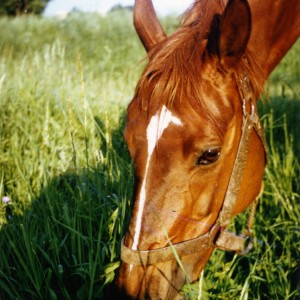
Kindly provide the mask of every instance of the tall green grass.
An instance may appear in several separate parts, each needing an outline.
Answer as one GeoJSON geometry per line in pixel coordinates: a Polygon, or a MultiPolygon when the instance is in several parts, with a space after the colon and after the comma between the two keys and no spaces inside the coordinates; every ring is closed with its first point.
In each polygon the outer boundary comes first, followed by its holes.
{"type": "Polygon", "coordinates": [[[118,239],[124,234],[124,221],[127,216],[132,184],[131,164],[122,137],[125,107],[132,96],[138,75],[138,62],[142,59],[143,51],[134,33],[130,15],[111,15],[110,20],[94,15],[79,15],[75,14],[64,20],[31,18],[1,19],[0,69],[1,79],[1,152],[1,195],[11,198],[12,218],[6,226],[1,227],[0,238],[0,298],[19,299],[84,299],[101,298],[104,285],[112,280],[114,272],[119,263],[118,239]]]}
{"type": "MultiPolygon", "coordinates": [[[[106,18],[91,14],[74,14],[63,20],[32,17],[0,20],[0,197],[9,197],[9,203],[0,203],[0,299],[103,299],[103,291],[115,276],[120,261],[119,245],[129,219],[133,180],[132,166],[123,140],[124,114],[127,105],[131,98],[142,67],[144,51],[133,29],[131,14],[126,12],[112,13],[106,18]]],[[[299,70],[299,42],[273,75],[268,86],[271,101],[259,107],[266,130],[269,149],[269,160],[265,177],[266,189],[257,212],[255,229],[257,242],[254,250],[246,258],[219,251],[214,253],[199,282],[186,288],[187,298],[194,294],[197,299],[200,285],[202,299],[296,299],[299,279],[299,133],[299,70]]],[[[245,222],[245,216],[239,216],[230,229],[238,231],[245,222]]],[[[177,20],[168,19],[163,22],[171,32],[176,25],[177,20]]]]}

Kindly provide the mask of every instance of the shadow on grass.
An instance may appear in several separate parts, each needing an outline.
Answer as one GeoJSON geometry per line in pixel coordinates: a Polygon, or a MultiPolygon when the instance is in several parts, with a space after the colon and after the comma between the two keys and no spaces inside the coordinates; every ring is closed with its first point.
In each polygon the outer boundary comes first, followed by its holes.
{"type": "MultiPolygon", "coordinates": [[[[22,217],[15,217],[0,230],[0,247],[2,253],[0,257],[0,299],[103,299],[104,288],[113,280],[115,272],[119,264],[119,244],[129,218],[128,214],[133,183],[131,163],[123,138],[124,119],[121,120],[119,128],[111,132],[109,141],[100,135],[102,141],[101,145],[102,161],[94,167],[73,170],[52,179],[48,183],[36,197],[31,206],[22,217]]],[[[105,132],[104,124],[97,118],[96,120],[99,131],[105,132]]]]}

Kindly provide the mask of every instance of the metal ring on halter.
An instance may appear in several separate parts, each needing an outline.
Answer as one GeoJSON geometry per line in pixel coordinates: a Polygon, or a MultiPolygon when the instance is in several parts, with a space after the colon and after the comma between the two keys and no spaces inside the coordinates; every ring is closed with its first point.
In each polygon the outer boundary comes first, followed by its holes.
{"type": "Polygon", "coordinates": [[[243,114],[245,117],[250,116],[253,120],[253,118],[255,115],[255,106],[252,102],[251,99],[247,101],[244,97],[242,106],[243,110],[243,114]],[[251,107],[250,115],[247,111],[246,106],[248,102],[250,103],[251,107]]]}
{"type": "Polygon", "coordinates": [[[254,245],[254,239],[252,238],[253,234],[246,230],[243,234],[245,236],[244,245],[244,249],[241,251],[237,252],[238,254],[243,256],[244,255],[248,254],[250,252],[254,245]]]}

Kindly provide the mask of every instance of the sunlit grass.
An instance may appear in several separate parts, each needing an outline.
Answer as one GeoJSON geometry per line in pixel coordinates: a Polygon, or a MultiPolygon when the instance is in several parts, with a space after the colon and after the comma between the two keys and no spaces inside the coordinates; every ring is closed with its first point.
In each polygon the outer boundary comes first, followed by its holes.
{"type": "MultiPolygon", "coordinates": [[[[112,282],[120,261],[120,243],[130,216],[130,202],[133,184],[132,165],[123,139],[124,117],[125,109],[131,98],[142,67],[141,62],[145,53],[133,29],[131,13],[111,14],[109,19],[94,15],[73,15],[64,20],[34,18],[0,19],[0,201],[4,196],[10,199],[10,212],[0,203],[0,299],[102,299],[105,286],[112,282]],[[6,214],[1,213],[2,206],[6,214]]],[[[255,249],[246,258],[219,251],[214,253],[200,281],[190,285],[186,291],[198,299],[200,286],[203,299],[295,299],[299,280],[297,258],[299,251],[299,125],[299,72],[298,45],[273,75],[269,85],[270,103],[261,106],[261,113],[266,130],[269,149],[269,161],[265,176],[266,188],[257,212],[255,229],[257,241],[255,249]]],[[[178,21],[164,20],[170,31],[178,21]]],[[[242,215],[234,226],[239,227],[246,222],[242,215]]]]}

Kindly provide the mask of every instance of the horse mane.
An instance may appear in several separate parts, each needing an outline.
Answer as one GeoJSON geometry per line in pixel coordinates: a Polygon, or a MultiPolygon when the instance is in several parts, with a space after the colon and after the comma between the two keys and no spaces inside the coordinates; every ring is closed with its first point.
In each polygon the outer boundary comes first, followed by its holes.
{"type": "MultiPolygon", "coordinates": [[[[176,97],[181,102],[184,96],[185,101],[201,99],[201,88],[200,77],[206,62],[205,51],[213,20],[215,16],[223,13],[227,0],[196,0],[192,7],[186,11],[182,19],[181,26],[175,32],[153,48],[148,54],[149,62],[143,72],[136,89],[136,96],[141,106],[141,110],[148,111],[151,105],[156,110],[163,105],[171,106],[176,97]]],[[[244,57],[236,64],[232,70],[237,81],[247,75],[253,87],[257,97],[263,89],[264,80],[263,73],[255,61],[253,53],[247,47],[244,57]]]]}

